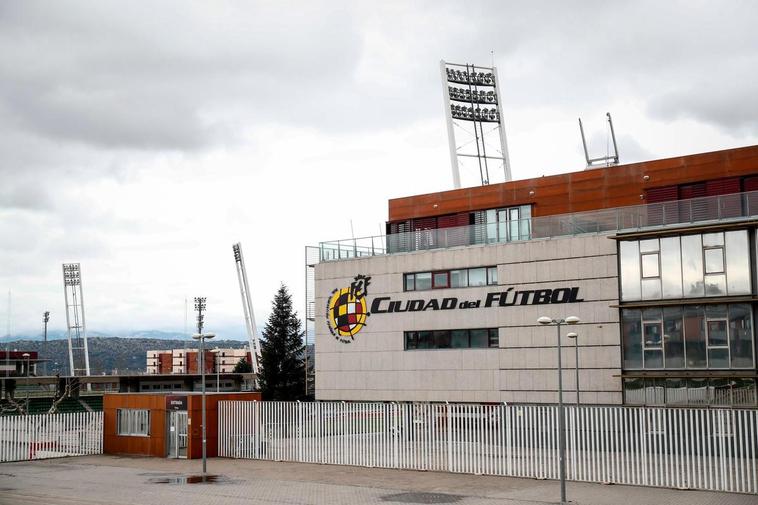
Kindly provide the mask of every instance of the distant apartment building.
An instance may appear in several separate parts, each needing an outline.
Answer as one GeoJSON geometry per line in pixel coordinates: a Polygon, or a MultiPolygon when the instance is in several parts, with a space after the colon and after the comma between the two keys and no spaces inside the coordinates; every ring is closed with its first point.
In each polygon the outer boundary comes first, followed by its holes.
{"type": "MultiPolygon", "coordinates": [[[[151,350],[146,353],[147,374],[192,374],[201,373],[198,364],[198,349],[183,349],[161,350],[151,350]]],[[[247,348],[237,349],[224,348],[206,350],[204,361],[205,373],[231,373],[238,362],[243,358],[250,362],[251,357],[247,348]]]]}

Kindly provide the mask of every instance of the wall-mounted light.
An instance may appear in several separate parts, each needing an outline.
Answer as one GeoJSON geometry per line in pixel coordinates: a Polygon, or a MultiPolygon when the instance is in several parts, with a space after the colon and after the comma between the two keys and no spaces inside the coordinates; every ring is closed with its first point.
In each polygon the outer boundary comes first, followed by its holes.
{"type": "Polygon", "coordinates": [[[640,200],[644,200],[644,194],[640,194],[639,196],[640,200]]]}
{"type": "Polygon", "coordinates": [[[529,196],[533,196],[535,195],[535,191],[534,190],[530,190],[529,192],[529,196]]]}
{"type": "Polygon", "coordinates": [[[650,176],[648,175],[644,175],[643,177],[643,181],[647,182],[648,180],[649,182],[650,176]]]}

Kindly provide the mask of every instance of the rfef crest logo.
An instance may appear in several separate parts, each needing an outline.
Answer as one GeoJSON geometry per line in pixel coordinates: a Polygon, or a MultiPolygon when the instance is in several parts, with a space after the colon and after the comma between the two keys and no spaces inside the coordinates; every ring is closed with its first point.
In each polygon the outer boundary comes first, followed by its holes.
{"type": "Polygon", "coordinates": [[[336,339],[344,343],[349,343],[353,341],[355,336],[366,324],[366,320],[369,315],[366,302],[367,288],[370,283],[371,276],[357,275],[349,287],[334,290],[329,297],[327,304],[327,326],[336,339]]]}

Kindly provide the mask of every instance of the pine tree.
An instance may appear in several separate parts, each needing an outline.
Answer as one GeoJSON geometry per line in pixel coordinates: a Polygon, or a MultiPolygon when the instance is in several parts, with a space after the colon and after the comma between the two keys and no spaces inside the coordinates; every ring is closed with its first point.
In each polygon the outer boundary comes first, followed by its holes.
{"type": "Polygon", "coordinates": [[[303,398],[305,386],[304,347],[302,341],[301,323],[293,309],[291,295],[283,283],[276,294],[272,304],[272,312],[268,319],[262,333],[261,352],[261,365],[258,378],[264,400],[294,401],[303,398]]]}
{"type": "Polygon", "coordinates": [[[252,365],[248,362],[246,358],[243,357],[236,363],[232,373],[252,373],[252,365]]]}

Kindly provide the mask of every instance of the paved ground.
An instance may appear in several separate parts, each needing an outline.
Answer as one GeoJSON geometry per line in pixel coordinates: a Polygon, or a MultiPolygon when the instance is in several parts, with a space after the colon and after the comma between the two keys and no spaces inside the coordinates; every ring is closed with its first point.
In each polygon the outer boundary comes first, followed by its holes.
{"type": "MultiPolygon", "coordinates": [[[[0,464],[0,504],[91,505],[96,504],[119,505],[135,504],[178,505],[254,504],[267,505],[283,504],[290,505],[311,504],[346,505],[378,503],[435,503],[529,505],[558,502],[559,490],[557,482],[526,479],[305,464],[222,459],[213,459],[208,462],[209,473],[223,476],[222,483],[188,484],[175,482],[200,472],[201,461],[117,457],[102,455],[29,462],[0,464]]],[[[570,501],[583,505],[616,505],[620,504],[751,505],[758,503],[756,496],[623,486],[569,483],[568,496],[570,501]]]]}

